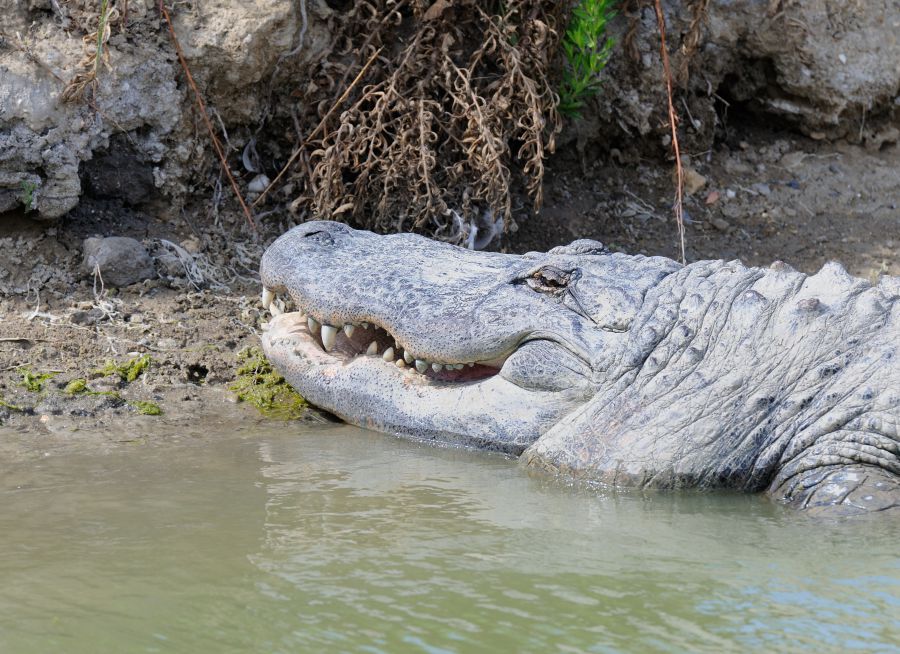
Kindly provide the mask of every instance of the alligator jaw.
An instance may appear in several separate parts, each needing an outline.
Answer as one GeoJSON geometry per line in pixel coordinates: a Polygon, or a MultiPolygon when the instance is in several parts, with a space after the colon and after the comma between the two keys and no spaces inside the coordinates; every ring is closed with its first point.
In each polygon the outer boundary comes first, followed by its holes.
{"type": "MultiPolygon", "coordinates": [[[[559,419],[560,412],[572,406],[560,393],[526,390],[503,378],[496,366],[477,364],[460,369],[420,372],[403,360],[385,361],[383,355],[359,353],[363,338],[375,328],[353,330],[350,339],[342,331],[330,352],[325,350],[320,339],[311,333],[305,317],[297,311],[274,316],[262,337],[264,351],[289,382],[308,400],[352,424],[397,435],[494,450],[518,456],[559,419]]],[[[384,330],[377,330],[377,344],[388,338],[384,330]]]]}
{"type": "Polygon", "coordinates": [[[273,311],[273,319],[267,330],[266,341],[269,345],[279,342],[294,348],[296,355],[315,362],[319,365],[351,365],[359,359],[367,359],[371,365],[382,366],[412,373],[421,382],[452,383],[475,382],[497,374],[508,356],[493,357],[488,360],[476,361],[436,362],[417,358],[404,350],[400,343],[385,329],[371,322],[348,323],[339,327],[323,324],[314,318],[296,312],[282,313],[275,292],[265,289],[263,293],[263,305],[273,311]]]}

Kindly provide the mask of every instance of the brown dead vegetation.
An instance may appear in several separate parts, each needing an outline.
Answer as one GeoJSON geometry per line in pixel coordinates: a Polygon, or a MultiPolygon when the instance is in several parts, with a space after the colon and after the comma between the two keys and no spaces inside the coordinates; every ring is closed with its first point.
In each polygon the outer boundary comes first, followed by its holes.
{"type": "Polygon", "coordinates": [[[102,0],[92,14],[88,13],[81,2],[74,2],[65,7],[83,32],[82,43],[84,55],[78,66],[78,71],[68,82],[62,91],[60,97],[65,102],[78,102],[90,91],[91,97],[96,90],[101,66],[109,67],[109,53],[106,47],[112,32],[112,27],[121,22],[121,12],[108,0],[102,0]]]}
{"type": "Polygon", "coordinates": [[[294,170],[292,211],[302,216],[335,218],[378,231],[419,231],[454,243],[474,242],[474,227],[480,224],[510,226],[512,214],[511,188],[521,181],[537,210],[541,206],[545,156],[553,150],[561,125],[551,73],[569,4],[532,0],[484,1],[367,0],[334,14],[335,47],[318,63],[311,83],[297,91],[298,107],[317,107],[318,117],[307,116],[301,123],[322,125],[317,139],[302,138],[294,170]],[[370,59],[372,65],[346,99],[335,102],[370,59]]]}

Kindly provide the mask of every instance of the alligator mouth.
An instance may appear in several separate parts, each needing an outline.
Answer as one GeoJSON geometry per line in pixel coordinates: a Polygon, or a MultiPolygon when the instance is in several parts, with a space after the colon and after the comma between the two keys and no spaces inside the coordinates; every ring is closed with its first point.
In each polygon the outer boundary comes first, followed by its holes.
{"type": "Polygon", "coordinates": [[[284,312],[284,302],[268,289],[263,289],[262,304],[279,322],[279,336],[292,338],[294,349],[320,361],[324,357],[330,357],[334,363],[346,365],[363,358],[382,361],[385,366],[391,366],[416,376],[422,381],[442,383],[461,383],[482,381],[498,374],[509,355],[486,360],[452,361],[435,361],[418,357],[407,349],[385,327],[370,321],[360,321],[348,322],[341,325],[331,325],[314,316],[315,310],[284,312]]]}

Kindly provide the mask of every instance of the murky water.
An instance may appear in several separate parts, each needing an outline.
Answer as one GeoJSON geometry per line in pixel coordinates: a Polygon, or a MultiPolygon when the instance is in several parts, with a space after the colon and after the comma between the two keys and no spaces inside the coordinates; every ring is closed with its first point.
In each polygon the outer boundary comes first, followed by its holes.
{"type": "Polygon", "coordinates": [[[833,524],[810,521],[751,496],[596,494],[531,477],[511,460],[485,454],[427,447],[345,427],[325,427],[310,433],[264,433],[163,445],[126,445],[108,454],[49,456],[37,463],[8,465],[0,478],[0,653],[59,652],[396,652],[897,651],[900,631],[900,523],[886,520],[833,524]]]}

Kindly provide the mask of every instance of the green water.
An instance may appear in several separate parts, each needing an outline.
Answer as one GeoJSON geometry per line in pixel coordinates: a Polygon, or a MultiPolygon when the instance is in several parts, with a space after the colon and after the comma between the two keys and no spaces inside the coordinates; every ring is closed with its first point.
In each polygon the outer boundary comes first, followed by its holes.
{"type": "Polygon", "coordinates": [[[424,446],[346,427],[328,427],[305,433],[207,436],[167,445],[123,445],[104,455],[51,455],[35,462],[4,466],[0,482],[0,651],[4,654],[130,652],[398,652],[899,651],[900,624],[900,523],[883,519],[849,523],[816,523],[751,496],[605,494],[569,488],[528,474],[513,461],[496,456],[424,446]]]}

